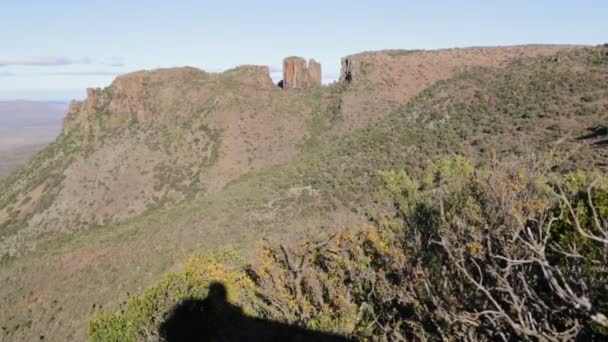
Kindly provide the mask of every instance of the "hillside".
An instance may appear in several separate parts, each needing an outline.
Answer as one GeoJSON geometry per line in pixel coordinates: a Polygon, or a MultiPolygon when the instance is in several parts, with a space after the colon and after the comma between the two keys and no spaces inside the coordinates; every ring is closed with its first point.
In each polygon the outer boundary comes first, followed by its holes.
{"type": "Polygon", "coordinates": [[[143,72],[120,77],[107,90],[91,90],[86,102],[72,104],[61,137],[28,165],[0,184],[0,220],[3,224],[0,254],[4,254],[0,278],[3,313],[0,320],[10,340],[27,340],[34,336],[83,338],[83,322],[102,306],[114,309],[132,293],[138,292],[181,263],[184,253],[207,253],[218,246],[231,245],[248,253],[257,238],[292,238],[298,230],[309,226],[344,225],[364,221],[384,209],[379,205],[384,199],[375,193],[378,170],[400,168],[415,174],[426,161],[455,153],[465,155],[483,165],[494,156],[550,152],[561,162],[553,166],[566,170],[574,166],[605,167],[606,152],[595,144],[599,138],[582,139],[593,128],[605,123],[608,106],[607,57],[605,48],[527,47],[450,50],[431,52],[386,51],[346,57],[343,63],[343,82],[324,87],[285,92],[273,85],[263,67],[242,67],[217,75],[189,68],[143,72]]]}
{"type": "Polygon", "coordinates": [[[64,123],[62,136],[33,163],[4,183],[0,201],[0,223],[12,231],[22,226],[31,231],[72,230],[85,226],[118,222],[157,208],[170,207],[186,200],[212,193],[243,174],[286,162],[302,150],[320,142],[320,138],[346,134],[354,129],[365,127],[420,92],[434,81],[441,80],[468,66],[500,66],[509,61],[549,54],[566,47],[529,46],[523,47],[442,50],[434,52],[407,52],[389,51],[345,57],[349,64],[342,72],[351,76],[347,92],[343,83],[321,88],[316,87],[294,91],[282,91],[272,83],[267,68],[250,66],[240,67],[221,74],[211,74],[191,68],[182,68],[140,72],[119,77],[107,89],[89,89],[86,101],[72,103],[64,123]]]}

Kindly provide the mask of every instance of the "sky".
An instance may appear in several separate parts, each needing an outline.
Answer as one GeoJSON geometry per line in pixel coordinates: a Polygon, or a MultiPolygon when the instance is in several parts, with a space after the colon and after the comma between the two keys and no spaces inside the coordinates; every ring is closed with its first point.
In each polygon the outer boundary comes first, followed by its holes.
{"type": "Polygon", "coordinates": [[[0,0],[0,100],[22,99],[64,101],[84,98],[86,87],[106,87],[118,75],[138,70],[183,66],[193,66],[209,71],[217,72],[244,64],[268,65],[278,72],[271,74],[275,80],[280,79],[280,65],[284,57],[294,55],[316,59],[322,63],[324,82],[330,82],[338,76],[341,57],[363,51],[387,49],[424,49],[540,43],[555,44],[600,44],[608,42],[608,0],[520,0],[400,1],[378,0],[359,1],[325,0],[287,1],[243,0],[239,1],[149,0],[0,0]]]}

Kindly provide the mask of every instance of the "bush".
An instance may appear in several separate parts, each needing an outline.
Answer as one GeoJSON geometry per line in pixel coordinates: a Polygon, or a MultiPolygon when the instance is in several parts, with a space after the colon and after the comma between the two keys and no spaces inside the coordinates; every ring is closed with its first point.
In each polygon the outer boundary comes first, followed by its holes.
{"type": "Polygon", "coordinates": [[[91,322],[89,332],[94,340],[130,339],[153,335],[170,305],[182,298],[204,296],[211,280],[228,285],[231,301],[242,306],[248,314],[309,328],[334,332],[359,339],[402,340],[468,339],[475,340],[564,340],[606,337],[608,325],[607,285],[608,269],[608,186],[600,174],[577,172],[560,177],[546,173],[520,161],[494,163],[490,169],[474,169],[466,159],[456,157],[431,163],[420,177],[414,178],[403,171],[382,171],[380,175],[395,204],[394,215],[377,218],[376,223],[344,228],[312,230],[305,238],[285,244],[264,242],[250,266],[214,258],[193,258],[183,271],[168,276],[141,297],[132,299],[122,313],[99,315],[91,322]]]}
{"type": "MultiPolygon", "coordinates": [[[[608,188],[600,176],[587,173],[576,173],[554,179],[522,163],[497,163],[490,171],[478,170],[473,172],[462,162],[451,162],[453,166],[424,179],[435,179],[423,183],[412,191],[412,181],[402,176],[400,182],[385,172],[384,179],[395,198],[404,222],[404,246],[408,260],[400,295],[409,315],[402,316],[408,329],[402,329],[400,336],[410,339],[446,338],[491,340],[495,339],[568,340],[583,336],[595,336],[607,332],[606,307],[608,266],[606,214],[608,188]]],[[[398,332],[400,327],[390,327],[398,332]]],[[[431,171],[443,168],[431,167],[431,171]]]]}
{"type": "Polygon", "coordinates": [[[383,333],[374,322],[379,319],[396,324],[400,316],[395,312],[390,312],[383,309],[383,303],[392,299],[400,290],[399,274],[405,265],[406,259],[400,244],[400,237],[392,230],[380,230],[370,224],[351,228],[332,229],[328,231],[318,230],[311,232],[307,239],[287,245],[266,243],[262,248],[260,255],[252,267],[250,273],[257,286],[260,297],[264,302],[269,303],[270,310],[263,313],[264,317],[274,319],[309,328],[362,337],[369,337],[383,333]]]}
{"type": "MultiPolygon", "coordinates": [[[[165,276],[154,286],[145,290],[142,296],[130,298],[123,309],[115,313],[101,312],[89,322],[88,335],[92,341],[121,341],[154,340],[158,339],[159,328],[166,314],[173,306],[186,299],[204,299],[208,293],[208,286],[215,281],[220,281],[226,284],[229,300],[240,303],[252,302],[251,297],[255,292],[251,281],[244,272],[242,267],[238,267],[241,262],[232,250],[223,250],[208,258],[191,257],[182,271],[169,274],[165,276]]],[[[245,306],[246,312],[252,311],[250,306],[245,306]]]]}

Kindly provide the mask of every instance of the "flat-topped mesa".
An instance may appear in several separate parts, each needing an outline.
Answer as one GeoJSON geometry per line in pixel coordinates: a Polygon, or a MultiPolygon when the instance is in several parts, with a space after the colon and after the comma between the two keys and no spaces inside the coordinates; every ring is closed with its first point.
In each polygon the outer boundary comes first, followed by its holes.
{"type": "Polygon", "coordinates": [[[381,88],[395,91],[395,95],[401,96],[401,99],[410,98],[414,92],[418,92],[438,80],[450,78],[458,71],[468,67],[504,67],[512,62],[552,55],[561,50],[577,48],[576,46],[558,45],[521,45],[517,46],[456,48],[436,50],[388,50],[363,52],[342,58],[339,81],[356,86],[363,85],[367,88],[375,90],[381,88]]]}
{"type": "Polygon", "coordinates": [[[321,85],[321,65],[313,59],[309,59],[308,64],[305,59],[300,57],[288,57],[283,60],[283,80],[281,81],[281,85],[284,90],[304,88],[321,85]]]}
{"type": "Polygon", "coordinates": [[[103,89],[91,88],[87,89],[87,98],[82,101],[72,101],[62,127],[65,132],[79,131],[85,144],[94,141],[95,137],[111,130],[129,127],[133,122],[163,125],[180,117],[188,116],[198,112],[207,105],[208,101],[214,101],[221,97],[230,98],[226,93],[233,93],[245,97],[253,93],[270,92],[278,91],[272,80],[267,66],[244,65],[219,73],[208,73],[197,68],[185,67],[140,71],[118,76],[109,87],[103,89]]]}

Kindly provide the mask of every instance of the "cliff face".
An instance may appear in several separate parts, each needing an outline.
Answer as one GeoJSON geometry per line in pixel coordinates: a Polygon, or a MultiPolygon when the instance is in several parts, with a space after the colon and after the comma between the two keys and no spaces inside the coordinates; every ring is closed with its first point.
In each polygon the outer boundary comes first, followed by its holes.
{"type": "Polygon", "coordinates": [[[529,45],[529,46],[493,47],[469,48],[437,50],[389,50],[373,52],[365,52],[344,57],[341,62],[340,82],[350,85],[351,93],[346,95],[342,100],[342,110],[345,117],[344,122],[347,130],[364,127],[385,114],[393,108],[405,103],[435,82],[449,78],[459,71],[471,67],[502,67],[513,61],[549,56],[561,50],[576,47],[560,46],[529,45]]]}
{"type": "Polygon", "coordinates": [[[93,88],[87,88],[87,98],[83,101],[71,101],[68,112],[64,120],[63,126],[63,130],[67,132],[74,130],[79,130],[82,135],[84,143],[89,143],[92,137],[93,124],[100,108],[105,107],[110,100],[107,96],[101,89],[93,88]]]}
{"type": "Polygon", "coordinates": [[[561,50],[576,48],[578,46],[536,45],[524,45],[520,46],[460,48],[437,50],[387,50],[359,53],[342,58],[341,65],[340,81],[356,85],[369,84],[383,88],[390,86],[402,87],[408,83],[412,83],[428,85],[429,82],[450,77],[454,72],[470,66],[500,67],[514,61],[531,59],[551,55],[561,50]]]}
{"type": "Polygon", "coordinates": [[[308,65],[306,60],[300,57],[289,57],[284,59],[283,64],[283,77],[282,86],[284,90],[303,88],[321,85],[321,65],[313,59],[309,60],[308,65]]]}
{"type": "Polygon", "coordinates": [[[269,75],[268,66],[242,66],[219,74],[212,74],[190,67],[137,72],[117,77],[110,87],[103,89],[87,89],[87,98],[83,101],[72,101],[63,126],[66,131],[78,129],[82,135],[84,144],[91,143],[96,136],[103,135],[105,130],[125,128],[134,123],[162,123],[172,117],[178,117],[193,114],[212,96],[218,95],[216,90],[226,87],[228,82],[235,89],[246,93],[252,89],[263,91],[275,91],[276,87],[269,75]]]}
{"type": "Polygon", "coordinates": [[[321,64],[317,62],[313,59],[310,59],[308,65],[308,83],[309,85],[316,86],[321,85],[322,77],[321,64]]]}
{"type": "MultiPolygon", "coordinates": [[[[57,189],[47,209],[32,214],[27,220],[30,227],[47,227],[53,229],[119,221],[139,214],[150,208],[168,207],[189,199],[218,191],[228,182],[246,173],[285,162],[295,155],[301,145],[307,138],[307,125],[314,113],[310,110],[318,100],[303,92],[284,92],[273,83],[267,66],[242,66],[220,73],[209,73],[193,68],[179,68],[137,72],[119,77],[106,89],[89,89],[85,101],[72,101],[63,126],[63,135],[80,147],[81,154],[69,155],[59,183],[53,185],[57,189]]],[[[29,190],[23,190],[16,185],[14,191],[27,196],[29,190]]],[[[31,194],[33,204],[39,203],[39,194],[31,194]]],[[[5,216],[0,207],[0,225],[5,216]]]]}

